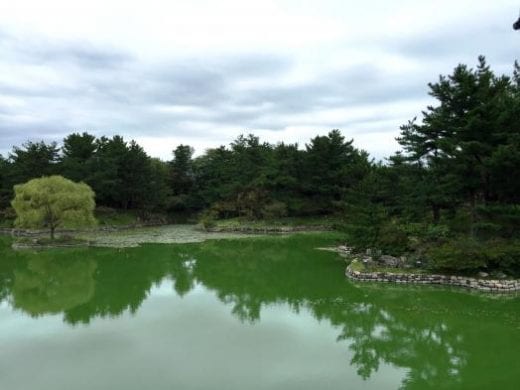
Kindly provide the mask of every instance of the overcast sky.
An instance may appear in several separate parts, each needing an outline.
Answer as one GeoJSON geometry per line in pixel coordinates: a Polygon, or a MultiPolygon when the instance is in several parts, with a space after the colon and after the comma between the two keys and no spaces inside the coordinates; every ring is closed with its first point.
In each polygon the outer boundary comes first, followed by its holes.
{"type": "Polygon", "coordinates": [[[129,140],[135,138],[152,156],[170,159],[172,150],[180,143],[193,145],[200,155],[206,148],[230,143],[238,134],[251,132],[270,142],[298,142],[302,147],[313,136],[338,128],[359,147],[368,151],[376,158],[387,156],[399,148],[395,141],[400,126],[416,115],[430,102],[426,83],[436,80],[439,74],[448,74],[459,62],[475,66],[478,54],[484,54],[495,72],[510,74],[520,51],[520,32],[513,31],[512,24],[519,14],[520,2],[516,0],[470,1],[448,0],[423,1],[271,0],[178,0],[84,0],[0,0],[0,153],[6,156],[11,147],[27,140],[60,141],[68,133],[87,131],[96,135],[120,134],[129,140]]]}

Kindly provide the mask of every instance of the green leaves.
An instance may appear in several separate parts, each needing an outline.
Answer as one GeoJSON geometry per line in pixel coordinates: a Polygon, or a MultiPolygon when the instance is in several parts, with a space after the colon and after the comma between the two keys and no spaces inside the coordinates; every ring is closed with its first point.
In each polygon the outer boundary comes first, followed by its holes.
{"type": "Polygon", "coordinates": [[[17,214],[15,225],[24,228],[50,228],[52,238],[57,227],[69,227],[90,226],[95,224],[93,213],[95,206],[94,193],[90,187],[83,183],[75,183],[58,175],[31,180],[27,183],[14,186],[15,197],[11,203],[17,214]]]}
{"type": "MultiPolygon", "coordinates": [[[[520,169],[518,144],[515,140],[520,129],[520,87],[506,76],[496,76],[487,64],[484,57],[480,55],[477,68],[473,70],[464,65],[458,65],[450,76],[440,76],[438,83],[429,84],[431,94],[437,101],[437,105],[428,107],[423,113],[422,123],[417,123],[416,119],[401,127],[401,136],[397,139],[405,151],[408,161],[418,164],[423,164],[428,172],[428,182],[435,185],[428,190],[425,186],[427,201],[437,208],[445,208],[447,204],[456,204],[467,203],[475,207],[476,203],[495,201],[499,199],[503,202],[515,202],[519,200],[517,193],[519,180],[506,173],[520,169]]],[[[515,72],[519,71],[516,65],[515,72]]]]}

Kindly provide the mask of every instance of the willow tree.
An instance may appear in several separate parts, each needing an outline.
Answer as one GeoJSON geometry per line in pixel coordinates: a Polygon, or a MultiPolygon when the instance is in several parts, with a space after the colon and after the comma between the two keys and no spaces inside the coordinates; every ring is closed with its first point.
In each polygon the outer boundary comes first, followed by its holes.
{"type": "Polygon", "coordinates": [[[90,226],[96,223],[93,214],[95,206],[94,193],[88,185],[83,183],[76,183],[61,176],[51,176],[31,180],[24,184],[14,186],[15,197],[11,203],[17,215],[15,226],[25,228],[49,228],[51,239],[54,239],[55,230],[59,227],[69,227],[90,226]]]}

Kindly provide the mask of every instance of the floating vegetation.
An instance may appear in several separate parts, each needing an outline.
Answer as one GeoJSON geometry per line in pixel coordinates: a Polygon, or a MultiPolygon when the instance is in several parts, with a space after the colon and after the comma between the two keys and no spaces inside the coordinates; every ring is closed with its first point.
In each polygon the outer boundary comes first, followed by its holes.
{"type": "Polygon", "coordinates": [[[197,229],[196,225],[166,225],[168,226],[150,227],[112,232],[100,231],[84,233],[80,236],[92,242],[92,246],[105,247],[135,247],[141,244],[152,243],[170,244],[193,243],[202,242],[207,240],[230,239],[253,237],[260,236],[257,234],[249,234],[234,232],[207,232],[197,229]]]}

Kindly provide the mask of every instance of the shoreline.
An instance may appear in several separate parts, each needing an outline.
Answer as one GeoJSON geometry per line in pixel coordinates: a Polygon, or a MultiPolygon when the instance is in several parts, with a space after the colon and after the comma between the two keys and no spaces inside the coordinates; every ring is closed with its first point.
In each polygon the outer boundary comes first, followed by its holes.
{"type": "MultiPolygon", "coordinates": [[[[186,225],[195,226],[201,231],[209,233],[256,233],[260,234],[265,233],[281,233],[304,232],[322,232],[335,230],[332,226],[326,225],[306,225],[284,226],[252,226],[248,225],[240,226],[226,226],[206,228],[201,227],[200,224],[180,224],[149,222],[151,223],[144,223],[124,225],[106,225],[83,229],[56,229],[57,234],[91,233],[100,232],[115,232],[152,227],[158,227],[174,225],[186,225]]],[[[6,235],[14,237],[36,237],[49,235],[49,231],[44,229],[28,229],[6,228],[0,228],[0,235],[6,235]]]]}
{"type": "Polygon", "coordinates": [[[401,273],[385,272],[367,272],[354,270],[351,265],[358,261],[354,260],[346,267],[345,275],[352,280],[366,282],[392,283],[399,284],[426,284],[433,285],[454,286],[486,292],[497,293],[511,293],[520,291],[520,279],[485,279],[461,276],[436,274],[401,273]]]}
{"type": "Polygon", "coordinates": [[[246,226],[215,227],[203,229],[207,232],[212,233],[223,233],[227,232],[232,233],[281,233],[304,232],[313,232],[332,231],[336,230],[333,227],[325,225],[306,225],[284,226],[268,226],[262,227],[250,226],[244,225],[246,226]]]}
{"type": "MultiPolygon", "coordinates": [[[[167,226],[172,224],[158,223],[140,223],[142,224],[118,225],[106,225],[83,229],[56,229],[55,234],[61,234],[90,233],[101,232],[117,232],[121,231],[151,227],[167,226]]],[[[0,235],[15,237],[35,237],[46,236],[49,234],[49,230],[43,229],[28,229],[6,228],[0,228],[0,235]]]]}

